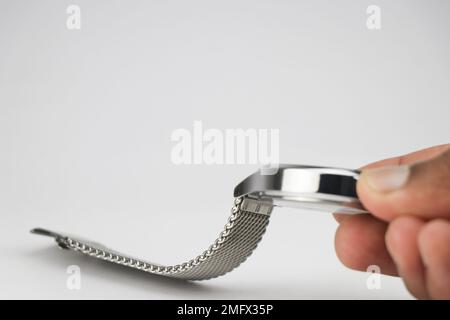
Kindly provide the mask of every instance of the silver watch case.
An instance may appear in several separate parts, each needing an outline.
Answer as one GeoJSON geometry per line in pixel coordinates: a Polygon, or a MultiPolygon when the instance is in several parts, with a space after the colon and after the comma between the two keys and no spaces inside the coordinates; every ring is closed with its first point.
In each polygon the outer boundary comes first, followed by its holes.
{"type": "Polygon", "coordinates": [[[245,179],[234,188],[234,197],[245,196],[264,201],[269,201],[275,206],[286,207],[303,208],[324,211],[346,213],[350,214],[355,213],[368,213],[361,204],[356,193],[356,184],[359,177],[359,171],[339,168],[324,167],[297,165],[289,165],[285,164],[279,166],[274,174],[269,174],[264,170],[260,170],[245,179]]]}

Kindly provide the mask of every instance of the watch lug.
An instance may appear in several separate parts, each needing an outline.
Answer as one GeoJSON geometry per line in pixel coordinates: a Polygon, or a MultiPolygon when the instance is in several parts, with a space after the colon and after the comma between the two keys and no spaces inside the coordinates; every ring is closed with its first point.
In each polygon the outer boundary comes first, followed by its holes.
{"type": "Polygon", "coordinates": [[[270,215],[272,211],[273,207],[272,203],[268,201],[264,201],[252,199],[248,197],[245,197],[242,202],[240,206],[240,210],[266,215],[270,215]]]}

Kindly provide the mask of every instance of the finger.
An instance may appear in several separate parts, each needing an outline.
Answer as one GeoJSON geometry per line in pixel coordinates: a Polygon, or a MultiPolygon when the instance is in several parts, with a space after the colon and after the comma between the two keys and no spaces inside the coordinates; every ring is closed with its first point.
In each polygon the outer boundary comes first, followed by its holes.
{"type": "Polygon", "coordinates": [[[420,299],[428,299],[425,277],[425,273],[418,247],[418,235],[425,222],[413,217],[400,217],[389,224],[389,225],[386,235],[386,243],[388,250],[396,264],[399,275],[401,276],[408,290],[416,297],[420,299]]]}
{"type": "Polygon", "coordinates": [[[369,266],[373,265],[377,265],[383,274],[392,275],[397,275],[396,269],[395,265],[387,251],[385,243],[385,234],[387,227],[385,223],[369,215],[356,215],[350,216],[344,219],[339,226],[336,232],[335,243],[336,254],[342,263],[349,268],[362,271],[366,271],[369,266]]]}
{"type": "MultiPolygon", "coordinates": [[[[360,170],[371,169],[386,166],[392,165],[396,165],[411,164],[416,162],[430,159],[440,154],[446,150],[450,149],[450,144],[445,144],[441,145],[435,146],[414,152],[407,154],[407,155],[390,158],[379,161],[363,166],[360,170]]],[[[344,219],[350,215],[348,214],[338,213],[334,213],[333,215],[336,221],[339,223],[344,219]]]]}
{"type": "Polygon", "coordinates": [[[402,215],[411,215],[425,219],[442,218],[450,218],[450,149],[445,152],[428,160],[409,165],[392,166],[363,170],[357,184],[357,193],[364,206],[374,215],[386,221],[390,221],[402,215]]]}
{"type": "Polygon", "coordinates": [[[430,297],[434,299],[450,299],[450,222],[443,220],[434,220],[425,225],[420,232],[418,237],[419,251],[425,266],[426,284],[430,297]]]}
{"type": "Polygon", "coordinates": [[[340,223],[345,219],[354,215],[350,214],[335,212],[337,213],[333,213],[333,216],[338,223],[340,223]]]}
{"type": "Polygon", "coordinates": [[[450,148],[450,144],[444,144],[440,145],[431,147],[404,155],[390,158],[371,163],[361,168],[362,169],[369,169],[382,167],[387,166],[402,165],[406,165],[416,163],[420,161],[425,161],[433,158],[441,154],[450,148]]]}

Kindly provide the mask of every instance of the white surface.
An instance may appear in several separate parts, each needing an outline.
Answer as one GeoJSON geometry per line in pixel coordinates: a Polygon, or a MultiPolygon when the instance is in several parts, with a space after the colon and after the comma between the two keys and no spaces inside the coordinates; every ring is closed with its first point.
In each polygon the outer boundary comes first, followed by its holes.
{"type": "Polygon", "coordinates": [[[162,263],[176,263],[200,253],[217,235],[227,219],[234,185],[256,168],[252,166],[175,166],[170,162],[171,132],[178,128],[191,128],[193,120],[200,120],[209,128],[280,128],[282,162],[348,167],[357,167],[367,162],[448,141],[450,112],[449,1],[376,1],[382,10],[382,30],[369,32],[365,26],[367,2],[361,1],[84,1],[0,1],[0,207],[2,231],[0,235],[0,298],[213,298],[394,298],[410,298],[399,279],[383,277],[381,290],[366,289],[367,274],[346,269],[337,261],[332,244],[336,223],[329,214],[284,209],[275,211],[265,238],[253,256],[238,269],[224,277],[205,282],[184,283],[141,273],[57,249],[49,239],[28,234],[30,228],[40,226],[81,235],[122,251],[162,263]],[[82,30],[68,31],[65,24],[67,5],[77,3],[82,9],[82,30]],[[66,267],[75,264],[81,267],[82,285],[78,292],[66,289],[66,267]]]}

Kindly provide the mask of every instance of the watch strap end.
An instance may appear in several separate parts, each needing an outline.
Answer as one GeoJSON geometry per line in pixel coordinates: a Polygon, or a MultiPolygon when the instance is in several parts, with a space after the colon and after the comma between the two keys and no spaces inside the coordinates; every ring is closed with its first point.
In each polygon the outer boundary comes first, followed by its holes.
{"type": "Polygon", "coordinates": [[[56,232],[46,229],[38,227],[30,230],[30,233],[39,235],[46,236],[54,238],[54,239],[60,248],[67,249],[69,248],[67,244],[67,237],[64,236],[56,232]]]}

